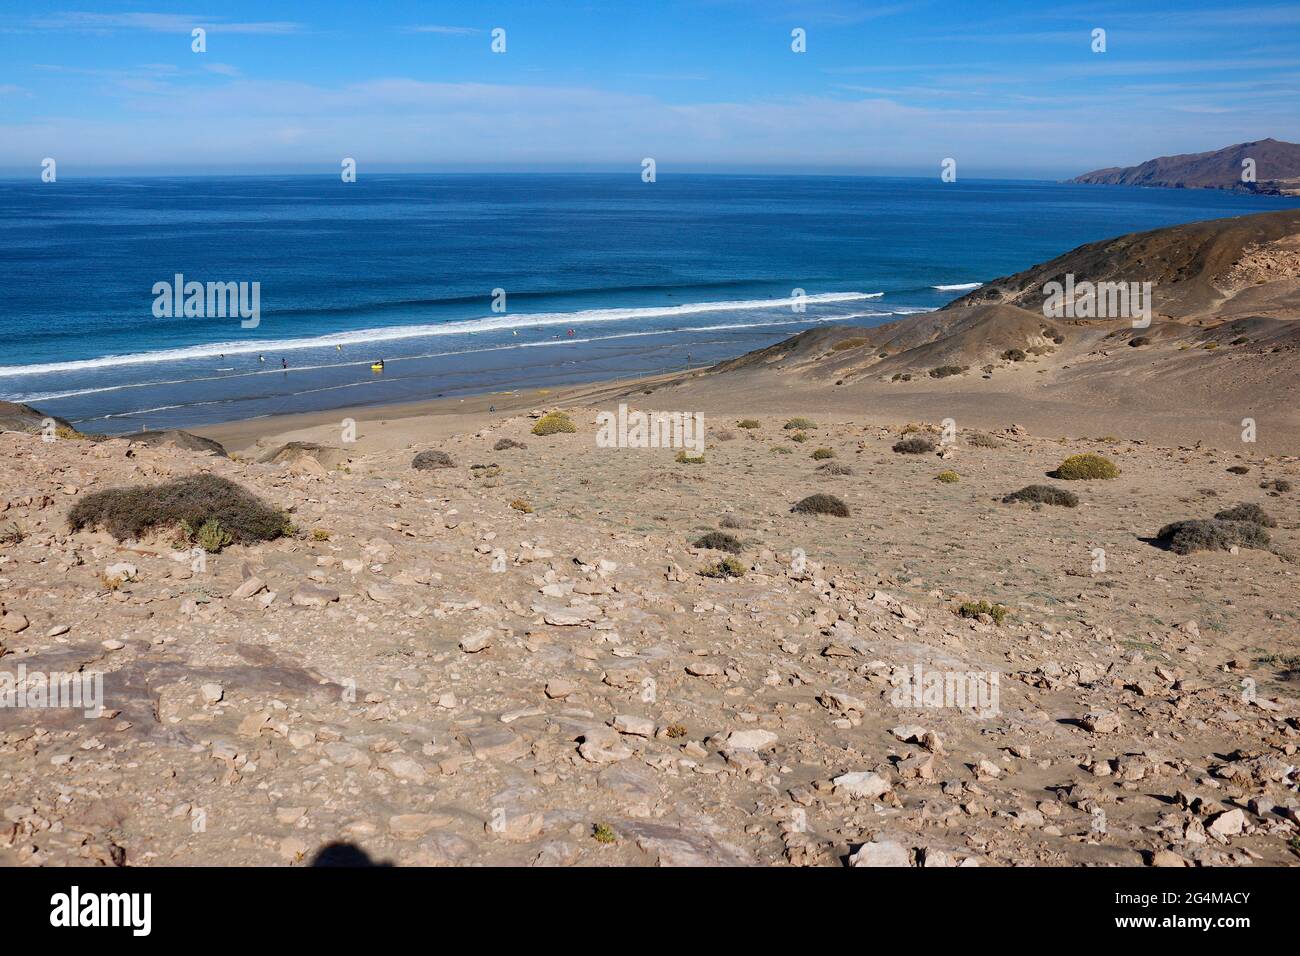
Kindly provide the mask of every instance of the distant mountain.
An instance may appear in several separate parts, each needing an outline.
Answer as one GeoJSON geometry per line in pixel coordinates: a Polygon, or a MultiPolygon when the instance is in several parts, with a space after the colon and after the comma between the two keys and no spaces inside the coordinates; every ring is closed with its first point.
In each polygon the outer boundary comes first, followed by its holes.
{"type": "Polygon", "coordinates": [[[1221,189],[1272,195],[1300,195],[1300,145],[1270,138],[1259,141],[1234,145],[1210,152],[1159,157],[1131,167],[1115,167],[1093,171],[1068,181],[1074,183],[1183,188],[1221,189]],[[1254,160],[1255,182],[1242,182],[1243,164],[1247,160],[1254,160]]]}

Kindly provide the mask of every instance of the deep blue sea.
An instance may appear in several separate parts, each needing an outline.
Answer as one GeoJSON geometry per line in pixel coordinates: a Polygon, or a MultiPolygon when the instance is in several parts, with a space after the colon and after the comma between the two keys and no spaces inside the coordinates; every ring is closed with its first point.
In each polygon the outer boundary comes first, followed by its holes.
{"type": "Polygon", "coordinates": [[[369,175],[347,184],[334,177],[167,178],[0,181],[0,395],[70,419],[85,430],[107,432],[201,425],[274,414],[559,385],[703,365],[759,348],[813,325],[836,322],[872,325],[940,306],[980,282],[1028,267],[1088,241],[1171,224],[1296,206],[1295,201],[1204,191],[1139,189],[1032,182],[681,174],[643,184],[638,175],[369,175]],[[156,316],[154,286],[178,274],[190,282],[260,282],[260,322],[245,329],[238,317],[156,316]]]}

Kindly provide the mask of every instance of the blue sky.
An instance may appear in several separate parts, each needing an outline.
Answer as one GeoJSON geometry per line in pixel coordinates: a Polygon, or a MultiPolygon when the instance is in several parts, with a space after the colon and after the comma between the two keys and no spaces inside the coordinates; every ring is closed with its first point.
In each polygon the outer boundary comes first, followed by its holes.
{"type": "Polygon", "coordinates": [[[342,156],[356,157],[360,170],[635,169],[650,155],[660,170],[834,172],[935,176],[942,158],[954,157],[962,176],[1055,178],[1171,153],[1200,151],[1267,136],[1300,141],[1300,4],[1204,2],[960,2],[956,0],[712,0],[636,2],[320,2],[122,3],[8,3],[0,14],[0,171],[23,176],[54,156],[61,177],[107,173],[336,172],[342,156]],[[207,53],[191,52],[191,30],[207,29],[207,53]],[[807,30],[807,53],[791,52],[793,28],[807,30]],[[506,29],[506,53],[491,52],[492,29],[506,29]],[[1106,53],[1091,52],[1093,29],[1106,30],[1106,53]]]}

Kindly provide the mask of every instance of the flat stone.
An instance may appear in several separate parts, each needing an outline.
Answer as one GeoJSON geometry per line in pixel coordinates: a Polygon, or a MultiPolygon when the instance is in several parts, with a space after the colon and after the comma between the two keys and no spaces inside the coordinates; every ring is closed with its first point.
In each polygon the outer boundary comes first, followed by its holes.
{"type": "Polygon", "coordinates": [[[390,832],[396,837],[402,839],[416,839],[439,827],[447,825],[451,822],[451,816],[426,813],[409,813],[391,816],[388,822],[390,832]]]}
{"type": "Polygon", "coordinates": [[[833,782],[836,792],[843,793],[855,799],[875,799],[890,791],[892,787],[888,781],[878,774],[868,771],[861,771],[847,773],[834,778],[833,782]]]}
{"type": "Polygon", "coordinates": [[[530,743],[509,729],[498,727],[492,727],[479,730],[472,730],[466,734],[470,747],[476,758],[483,760],[489,759],[511,761],[518,759],[530,751],[530,743]]]}
{"type": "Polygon", "coordinates": [[[339,601],[340,596],[338,591],[313,584],[309,582],[301,582],[292,594],[291,600],[294,605],[305,607],[323,607],[331,603],[339,601]]]}
{"type": "Polygon", "coordinates": [[[911,862],[907,849],[897,842],[889,841],[864,843],[849,859],[849,866],[854,867],[911,867],[911,862]]]}
{"type": "Polygon", "coordinates": [[[232,598],[239,599],[245,599],[250,598],[260,593],[266,589],[266,583],[260,577],[252,576],[241,583],[231,594],[232,598]]]}

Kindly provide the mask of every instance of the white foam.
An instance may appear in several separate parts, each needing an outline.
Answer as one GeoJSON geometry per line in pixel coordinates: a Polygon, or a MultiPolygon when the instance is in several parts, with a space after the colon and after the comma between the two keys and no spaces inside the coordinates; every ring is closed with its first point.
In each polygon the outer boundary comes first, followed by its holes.
{"type": "Polygon", "coordinates": [[[931,286],[932,289],[940,291],[966,291],[981,287],[984,284],[981,282],[940,285],[931,286]]]}
{"type": "MultiPolygon", "coordinates": [[[[933,311],[929,308],[904,308],[895,310],[856,312],[824,317],[805,317],[795,320],[782,320],[736,323],[619,333],[601,336],[548,339],[534,342],[511,342],[501,345],[399,356],[388,359],[385,364],[392,366],[405,361],[457,356],[540,347],[555,347],[639,337],[765,328],[842,322],[859,318],[883,318],[891,315],[933,311]]],[[[4,400],[30,404],[92,394],[205,382],[226,381],[265,375],[274,375],[348,367],[369,367],[370,359],[319,365],[301,365],[283,369],[278,366],[250,370],[231,375],[207,376],[189,379],[172,379],[135,382],[68,390],[7,395],[4,400]]],[[[366,382],[384,381],[380,379],[367,379],[366,382]]],[[[349,387],[362,382],[337,387],[349,387]]]]}
{"type": "MultiPolygon", "coordinates": [[[[704,313],[787,307],[795,303],[793,298],[690,303],[674,306],[600,309],[568,312],[504,314],[443,323],[356,330],[295,339],[228,342],[63,362],[21,366],[0,366],[0,377],[83,371],[117,366],[187,361],[221,355],[275,353],[342,345],[368,345],[379,342],[535,327],[582,325],[595,323],[666,318],[704,313]]],[[[841,292],[810,295],[801,300],[810,305],[857,301],[882,297],[885,293],[841,292]]]]}

